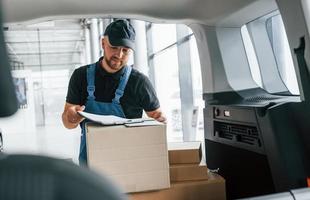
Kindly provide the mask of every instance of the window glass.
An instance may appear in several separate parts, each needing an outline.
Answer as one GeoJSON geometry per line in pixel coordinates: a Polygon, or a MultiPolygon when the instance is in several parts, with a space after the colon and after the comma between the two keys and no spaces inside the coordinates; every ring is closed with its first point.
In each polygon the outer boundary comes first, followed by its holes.
{"type": "Polygon", "coordinates": [[[167,126],[167,133],[168,141],[182,141],[182,126],[181,105],[180,94],[178,65],[177,50],[176,45],[159,54],[154,57],[155,73],[155,82],[157,94],[159,98],[162,108],[164,112],[167,116],[168,121],[167,126]]]}
{"type": "Polygon", "coordinates": [[[279,71],[280,74],[282,79],[286,86],[292,94],[298,95],[299,94],[299,90],[295,71],[291,53],[288,42],[287,37],[281,15],[277,15],[268,19],[266,23],[267,27],[268,34],[270,41],[276,60],[279,71]]]}
{"type": "Polygon", "coordinates": [[[258,63],[253,45],[251,41],[249,33],[246,25],[243,25],[241,28],[241,32],[243,39],[244,45],[248,60],[252,76],[253,80],[262,88],[263,88],[260,69],[258,63]]]}
{"type": "Polygon", "coordinates": [[[291,53],[282,19],[278,11],[276,11],[267,15],[257,19],[241,27],[241,32],[244,45],[252,77],[256,84],[270,93],[290,95],[299,95],[299,90],[291,53]]]}
{"type": "Polygon", "coordinates": [[[153,50],[153,53],[157,52],[176,42],[176,25],[174,24],[153,24],[152,29],[153,50]]]}

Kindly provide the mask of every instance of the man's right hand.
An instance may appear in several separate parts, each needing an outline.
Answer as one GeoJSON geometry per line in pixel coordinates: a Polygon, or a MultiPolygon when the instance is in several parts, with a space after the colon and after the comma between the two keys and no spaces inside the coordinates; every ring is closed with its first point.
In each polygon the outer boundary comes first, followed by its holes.
{"type": "Polygon", "coordinates": [[[84,118],[78,114],[78,111],[83,111],[85,108],[85,106],[76,105],[74,104],[66,103],[65,106],[64,111],[62,115],[62,119],[63,123],[66,128],[71,129],[76,128],[80,122],[84,120],[84,118]]]}

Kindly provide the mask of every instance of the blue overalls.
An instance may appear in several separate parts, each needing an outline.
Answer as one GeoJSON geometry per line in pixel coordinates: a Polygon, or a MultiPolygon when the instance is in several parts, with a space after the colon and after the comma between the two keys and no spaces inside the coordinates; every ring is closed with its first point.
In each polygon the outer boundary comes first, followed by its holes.
{"type": "MultiPolygon", "coordinates": [[[[86,102],[84,111],[95,114],[109,115],[113,115],[125,118],[125,115],[122,108],[120,104],[120,99],[123,95],[126,86],[132,69],[130,66],[126,66],[122,75],[121,75],[119,84],[117,90],[116,88],[115,96],[111,103],[99,102],[95,100],[94,91],[95,93],[95,77],[96,63],[87,66],[87,88],[88,96],[86,102]]],[[[86,141],[85,123],[88,122],[85,120],[80,123],[82,133],[81,136],[80,150],[79,159],[79,164],[87,164],[86,141]]]]}

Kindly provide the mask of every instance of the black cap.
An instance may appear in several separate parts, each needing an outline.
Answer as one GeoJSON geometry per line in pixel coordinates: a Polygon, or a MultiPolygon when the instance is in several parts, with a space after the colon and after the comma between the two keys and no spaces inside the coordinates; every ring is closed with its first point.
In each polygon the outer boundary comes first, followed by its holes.
{"type": "Polygon", "coordinates": [[[110,44],[113,46],[123,46],[131,48],[133,51],[135,48],[135,31],[133,27],[129,22],[130,21],[126,20],[121,19],[113,22],[108,25],[105,31],[104,36],[108,36],[110,44]]]}

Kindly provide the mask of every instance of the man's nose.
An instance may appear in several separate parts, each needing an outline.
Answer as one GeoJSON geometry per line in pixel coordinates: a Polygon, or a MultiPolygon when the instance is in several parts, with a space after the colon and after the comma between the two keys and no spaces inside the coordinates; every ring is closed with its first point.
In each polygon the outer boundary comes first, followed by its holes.
{"type": "Polygon", "coordinates": [[[124,53],[123,54],[123,50],[124,49],[121,48],[117,49],[116,54],[117,57],[122,58],[122,57],[124,53]]]}

